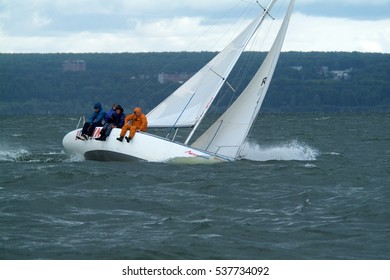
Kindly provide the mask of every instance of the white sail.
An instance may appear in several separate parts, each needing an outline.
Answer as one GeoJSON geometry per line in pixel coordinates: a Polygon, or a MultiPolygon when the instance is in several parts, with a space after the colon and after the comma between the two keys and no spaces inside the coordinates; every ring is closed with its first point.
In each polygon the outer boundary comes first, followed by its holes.
{"type": "Polygon", "coordinates": [[[203,134],[190,146],[213,153],[235,159],[240,158],[240,149],[245,140],[254,121],[259,111],[267,91],[273,75],[281,50],[294,4],[294,0],[292,0],[289,6],[284,20],[273,45],[257,73],[242,93],[226,112],[203,134]]]}
{"type": "Polygon", "coordinates": [[[246,46],[276,1],[272,0],[262,14],[253,21],[224,49],[191,78],[173,93],[150,112],[147,115],[149,127],[191,127],[200,121],[211,104],[220,89],[246,46]]]}

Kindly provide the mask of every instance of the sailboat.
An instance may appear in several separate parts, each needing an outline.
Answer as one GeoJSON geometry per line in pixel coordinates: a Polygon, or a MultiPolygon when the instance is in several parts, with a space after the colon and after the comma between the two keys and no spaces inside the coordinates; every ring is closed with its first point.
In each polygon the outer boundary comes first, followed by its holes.
{"type": "MultiPolygon", "coordinates": [[[[140,160],[152,162],[180,162],[209,163],[233,161],[241,159],[243,155],[243,146],[250,130],[258,114],[270,84],[282,47],[287,31],[295,0],[291,0],[288,7],[283,21],[272,46],[257,72],[243,91],[226,111],[207,129],[194,142],[192,139],[200,124],[246,46],[267,17],[271,17],[270,12],[277,0],[271,0],[256,18],[228,45],[201,69],[163,101],[147,114],[148,128],[169,128],[173,131],[183,128],[192,128],[184,142],[177,142],[175,138],[163,137],[154,134],[138,131],[130,143],[116,141],[121,129],[114,128],[106,141],[98,141],[92,140],[82,141],[77,138],[82,133],[80,128],[67,133],[63,140],[63,145],[67,151],[80,156],[88,160],[119,160],[123,161],[140,160]]],[[[97,127],[94,132],[93,137],[95,138],[99,136],[101,128],[97,127]]]]}

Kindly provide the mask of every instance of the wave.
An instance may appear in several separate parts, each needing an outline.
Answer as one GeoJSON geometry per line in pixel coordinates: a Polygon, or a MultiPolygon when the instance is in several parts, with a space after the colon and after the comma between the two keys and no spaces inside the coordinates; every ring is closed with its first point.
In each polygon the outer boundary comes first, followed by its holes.
{"type": "Polygon", "coordinates": [[[27,157],[31,155],[31,153],[24,149],[13,150],[5,149],[1,149],[0,152],[0,162],[16,161],[20,161],[20,159],[27,157]]]}
{"type": "Polygon", "coordinates": [[[37,163],[62,162],[77,162],[81,160],[78,158],[67,155],[64,151],[51,151],[43,153],[33,153],[23,148],[13,149],[8,149],[4,147],[0,149],[0,162],[33,162],[37,163]]]}
{"type": "Polygon", "coordinates": [[[305,144],[300,143],[296,140],[292,140],[291,142],[285,143],[268,146],[263,146],[256,143],[250,142],[246,142],[244,149],[244,158],[248,160],[257,161],[283,160],[286,161],[294,160],[301,161],[315,161],[319,154],[318,150],[309,146],[305,144]]]}
{"type": "Polygon", "coordinates": [[[76,155],[72,154],[68,156],[69,157],[64,160],[66,162],[80,162],[85,161],[84,157],[83,157],[79,155],[76,155]]]}

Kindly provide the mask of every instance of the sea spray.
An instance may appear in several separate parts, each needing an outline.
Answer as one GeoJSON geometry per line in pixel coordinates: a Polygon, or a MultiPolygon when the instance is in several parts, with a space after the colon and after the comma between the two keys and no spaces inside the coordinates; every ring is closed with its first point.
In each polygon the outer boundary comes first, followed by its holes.
{"type": "Polygon", "coordinates": [[[0,149],[0,162],[20,161],[20,159],[22,159],[31,154],[30,152],[22,148],[20,149],[9,149],[2,147],[0,149]]]}
{"type": "Polygon", "coordinates": [[[3,146],[0,149],[0,162],[36,162],[40,163],[68,161],[75,162],[82,161],[76,158],[70,157],[63,150],[59,151],[52,151],[44,152],[30,151],[22,147],[18,148],[11,148],[3,146]]]}
{"type": "Polygon", "coordinates": [[[244,158],[249,160],[258,161],[282,160],[315,161],[319,154],[318,150],[307,145],[299,142],[297,140],[293,140],[286,143],[277,144],[273,145],[263,146],[253,142],[247,142],[244,147],[244,158]]]}

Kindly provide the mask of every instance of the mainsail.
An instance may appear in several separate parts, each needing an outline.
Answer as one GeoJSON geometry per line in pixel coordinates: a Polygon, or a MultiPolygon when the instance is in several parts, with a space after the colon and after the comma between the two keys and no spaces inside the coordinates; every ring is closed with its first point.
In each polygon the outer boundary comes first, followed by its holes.
{"type": "Polygon", "coordinates": [[[273,45],[257,73],[242,93],[223,115],[203,134],[190,146],[197,148],[213,153],[235,159],[240,157],[241,148],[258,113],[267,91],[273,75],[281,50],[286,33],[295,0],[291,0],[284,20],[273,45]]]}
{"type": "Polygon", "coordinates": [[[264,11],[253,21],[225,48],[191,78],[173,93],[150,112],[147,115],[149,127],[195,127],[195,129],[209,108],[244,49],[265,18],[267,14],[277,0],[272,0],[264,11]]]}

